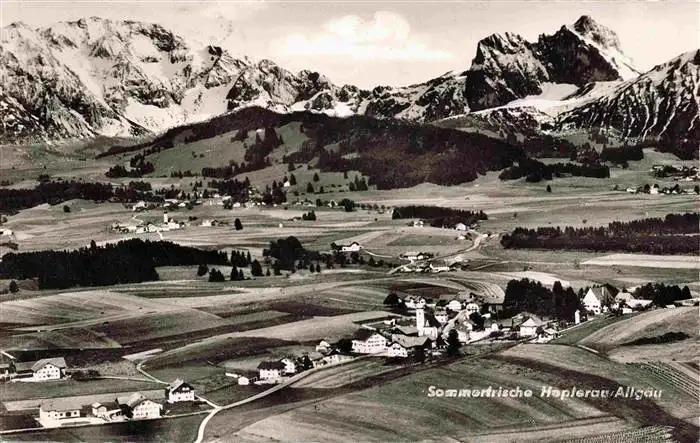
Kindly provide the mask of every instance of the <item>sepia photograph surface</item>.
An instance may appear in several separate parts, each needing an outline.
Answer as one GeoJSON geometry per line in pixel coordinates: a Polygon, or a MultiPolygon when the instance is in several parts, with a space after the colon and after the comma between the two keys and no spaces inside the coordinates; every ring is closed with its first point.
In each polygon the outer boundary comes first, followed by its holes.
{"type": "Polygon", "coordinates": [[[0,0],[0,442],[444,442],[693,443],[700,440],[700,2],[679,1],[151,0],[0,0]]]}

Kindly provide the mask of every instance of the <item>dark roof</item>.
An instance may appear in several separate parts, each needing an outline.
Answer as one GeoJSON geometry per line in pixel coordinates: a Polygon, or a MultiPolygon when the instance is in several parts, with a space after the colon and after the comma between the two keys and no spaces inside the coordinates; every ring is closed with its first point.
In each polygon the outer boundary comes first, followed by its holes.
{"type": "Polygon", "coordinates": [[[275,370],[273,369],[281,370],[285,369],[286,365],[280,361],[262,361],[258,366],[257,368],[261,370],[275,370]]]}
{"type": "Polygon", "coordinates": [[[31,361],[29,362],[19,362],[15,363],[15,368],[16,372],[20,373],[23,372],[32,372],[32,368],[35,363],[36,362],[31,361]]]}
{"type": "Polygon", "coordinates": [[[171,383],[168,387],[168,390],[173,391],[177,390],[183,387],[188,387],[186,388],[192,389],[192,386],[181,379],[177,379],[171,383]]]}
{"type": "Polygon", "coordinates": [[[51,358],[41,359],[37,361],[32,365],[31,369],[35,372],[39,370],[48,364],[52,364],[57,367],[63,369],[67,367],[64,357],[58,357],[56,358],[51,358]]]}
{"type": "Polygon", "coordinates": [[[137,405],[147,400],[143,394],[136,392],[130,396],[120,397],[117,398],[117,403],[120,405],[125,405],[133,409],[137,405]]]}
{"type": "Polygon", "coordinates": [[[375,334],[379,334],[378,333],[377,331],[365,328],[359,328],[355,333],[352,338],[353,340],[364,341],[365,341],[375,334]]]}

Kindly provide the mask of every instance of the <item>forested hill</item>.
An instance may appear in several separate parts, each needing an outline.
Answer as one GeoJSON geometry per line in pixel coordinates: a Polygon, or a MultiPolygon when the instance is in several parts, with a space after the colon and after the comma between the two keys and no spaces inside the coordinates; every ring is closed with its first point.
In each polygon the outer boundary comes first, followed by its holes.
{"type": "MultiPolygon", "coordinates": [[[[146,156],[167,149],[182,149],[185,156],[187,143],[230,134],[231,144],[252,130],[264,134],[296,122],[304,136],[297,141],[284,140],[284,152],[289,152],[281,161],[299,163],[314,163],[323,171],[357,170],[370,177],[371,183],[382,189],[408,187],[426,182],[444,185],[453,185],[474,180],[480,174],[503,169],[524,156],[521,147],[483,135],[417,123],[360,116],[341,118],[307,112],[280,114],[261,108],[251,107],[204,122],[171,129],[151,143],[124,148],[115,146],[102,156],[128,152],[143,152],[146,156]]],[[[250,158],[265,158],[282,144],[273,145],[262,142],[246,146],[250,158]]],[[[269,165],[270,161],[259,161],[259,168],[269,165]]]]}

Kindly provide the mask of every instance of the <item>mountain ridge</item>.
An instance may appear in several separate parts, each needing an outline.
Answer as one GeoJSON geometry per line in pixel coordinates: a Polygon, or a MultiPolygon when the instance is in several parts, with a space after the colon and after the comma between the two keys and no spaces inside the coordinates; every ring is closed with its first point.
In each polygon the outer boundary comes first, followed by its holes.
{"type": "MultiPolygon", "coordinates": [[[[124,136],[158,133],[172,127],[204,120],[234,110],[251,106],[262,106],[279,112],[310,111],[343,117],[356,114],[421,122],[433,122],[453,116],[500,107],[513,101],[542,93],[544,85],[551,82],[574,85],[582,90],[599,81],[628,81],[639,74],[622,52],[617,34],[584,15],[571,25],[564,25],[552,35],[542,34],[534,44],[513,33],[493,34],[480,41],[470,69],[457,73],[450,72],[422,83],[402,87],[379,86],[369,90],[350,85],[337,86],[320,73],[304,70],[293,74],[269,60],[253,61],[247,57],[237,58],[219,46],[193,47],[181,37],[159,25],[130,21],[114,21],[93,17],[70,22],[60,22],[42,29],[32,29],[22,24],[11,24],[4,28],[0,62],[8,68],[7,87],[0,91],[0,108],[3,112],[0,140],[9,143],[37,140],[47,141],[103,135],[124,136]]],[[[572,112],[558,129],[583,127],[586,119],[572,112]]],[[[656,127],[644,133],[655,136],[656,127]]],[[[683,101],[688,96],[681,90],[683,101]]],[[[604,119],[596,123],[608,124],[604,119]]]]}

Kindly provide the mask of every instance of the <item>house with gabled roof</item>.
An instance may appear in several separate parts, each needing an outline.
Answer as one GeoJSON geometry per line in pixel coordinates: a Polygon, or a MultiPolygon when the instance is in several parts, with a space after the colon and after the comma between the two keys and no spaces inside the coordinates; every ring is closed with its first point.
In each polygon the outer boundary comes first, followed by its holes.
{"type": "Polygon", "coordinates": [[[32,374],[32,378],[37,381],[56,380],[63,378],[67,366],[64,357],[57,357],[55,358],[51,358],[41,359],[33,363],[31,367],[32,374]]]}
{"type": "Polygon", "coordinates": [[[81,417],[81,413],[83,406],[81,402],[73,397],[69,397],[65,398],[57,398],[44,401],[40,404],[39,413],[39,420],[42,425],[46,427],[54,427],[61,426],[61,422],[70,419],[75,419],[81,417]]]}
{"type": "Polygon", "coordinates": [[[582,300],[582,303],[587,311],[597,315],[603,312],[614,302],[614,298],[606,286],[590,287],[582,300]]]}
{"type": "Polygon", "coordinates": [[[257,368],[259,372],[259,378],[261,382],[265,382],[267,383],[281,379],[287,366],[283,362],[279,361],[262,361],[257,368]]]}
{"type": "Polygon", "coordinates": [[[193,387],[188,383],[181,379],[177,379],[165,388],[165,397],[168,403],[171,403],[190,401],[190,402],[195,401],[195,391],[193,387]]]}
{"type": "Polygon", "coordinates": [[[163,405],[160,404],[148,399],[141,393],[136,392],[130,396],[118,397],[117,399],[117,403],[122,410],[125,416],[134,420],[160,418],[163,405]]]}
{"type": "Polygon", "coordinates": [[[365,328],[360,328],[355,334],[352,339],[352,352],[362,354],[371,354],[383,352],[388,348],[388,341],[384,336],[373,330],[365,328]]]}

